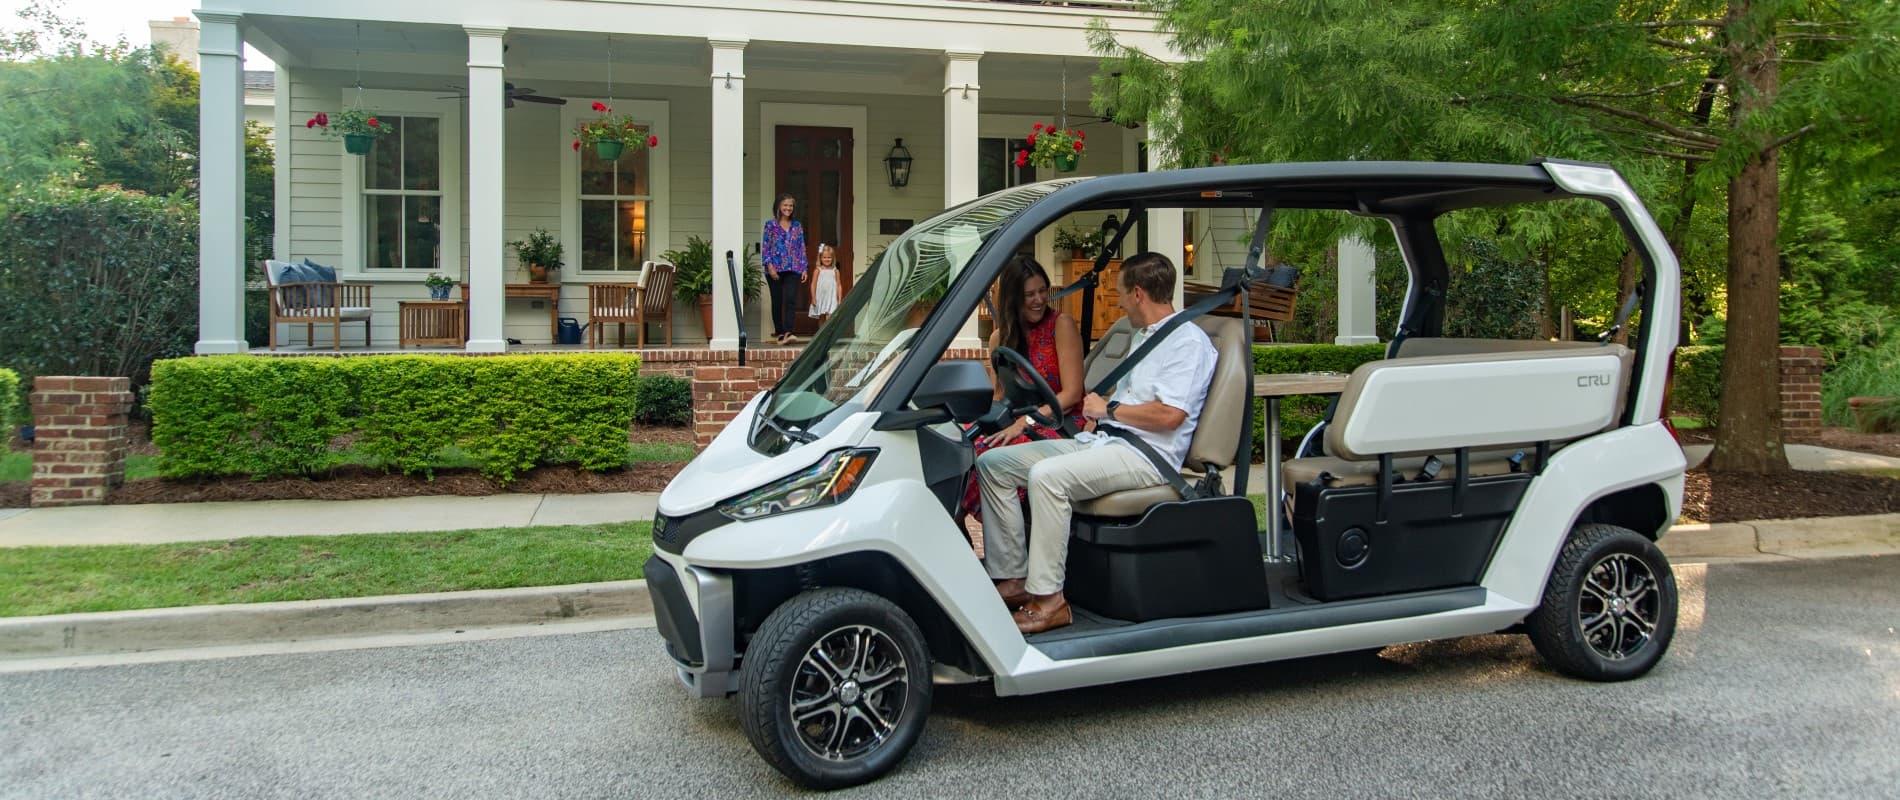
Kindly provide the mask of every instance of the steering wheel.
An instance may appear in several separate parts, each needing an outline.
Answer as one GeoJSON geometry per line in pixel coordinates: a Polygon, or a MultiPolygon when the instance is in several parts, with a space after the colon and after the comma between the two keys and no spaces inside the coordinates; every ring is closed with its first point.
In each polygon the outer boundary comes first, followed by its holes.
{"type": "Polygon", "coordinates": [[[1021,416],[1027,416],[1040,426],[1063,431],[1072,435],[1060,419],[1051,417],[1040,412],[1040,407],[1045,406],[1060,413],[1061,405],[1057,393],[1024,355],[1008,347],[997,347],[992,352],[992,364],[999,379],[1005,382],[1006,396],[1008,388],[1013,387],[1036,396],[1040,401],[1021,408],[1010,409],[1011,413],[1021,416]]]}

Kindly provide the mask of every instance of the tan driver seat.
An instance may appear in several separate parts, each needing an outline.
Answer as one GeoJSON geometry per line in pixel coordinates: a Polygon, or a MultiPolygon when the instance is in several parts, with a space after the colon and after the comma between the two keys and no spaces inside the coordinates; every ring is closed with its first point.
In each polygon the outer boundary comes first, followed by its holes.
{"type": "MultiPolygon", "coordinates": [[[[1206,316],[1192,321],[1208,335],[1216,349],[1217,360],[1209,390],[1191,442],[1183,474],[1191,484],[1201,478],[1208,464],[1222,471],[1232,466],[1237,452],[1246,403],[1251,399],[1252,360],[1250,338],[1238,319],[1206,316]]],[[[1117,492],[1077,503],[1074,510],[1082,514],[1110,517],[1138,517],[1154,504],[1181,499],[1171,486],[1161,486],[1117,492]]],[[[1134,328],[1126,317],[1116,322],[1085,358],[1085,371],[1090,387],[1133,352],[1134,328]]]]}

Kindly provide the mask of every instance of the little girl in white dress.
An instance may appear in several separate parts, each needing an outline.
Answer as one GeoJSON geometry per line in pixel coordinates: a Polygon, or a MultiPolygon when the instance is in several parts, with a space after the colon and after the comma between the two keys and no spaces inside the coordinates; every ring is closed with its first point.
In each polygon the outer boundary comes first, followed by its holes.
{"type": "Polygon", "coordinates": [[[823,320],[836,310],[838,303],[839,286],[838,269],[834,248],[827,244],[819,244],[816,267],[811,285],[812,304],[809,312],[810,316],[823,320]]]}

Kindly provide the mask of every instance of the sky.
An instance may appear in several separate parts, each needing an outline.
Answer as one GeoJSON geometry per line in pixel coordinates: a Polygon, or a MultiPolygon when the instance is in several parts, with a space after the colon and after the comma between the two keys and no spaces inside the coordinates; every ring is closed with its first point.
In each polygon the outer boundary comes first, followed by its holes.
{"type": "MultiPolygon", "coordinates": [[[[90,39],[104,43],[114,42],[122,36],[134,46],[150,45],[148,22],[182,16],[189,17],[201,4],[195,0],[50,0],[55,3],[60,17],[82,23],[90,39]]],[[[17,13],[30,4],[29,0],[0,0],[0,27],[16,29],[22,26],[17,13]]],[[[274,64],[247,43],[245,50],[245,69],[274,69],[274,64]]]]}

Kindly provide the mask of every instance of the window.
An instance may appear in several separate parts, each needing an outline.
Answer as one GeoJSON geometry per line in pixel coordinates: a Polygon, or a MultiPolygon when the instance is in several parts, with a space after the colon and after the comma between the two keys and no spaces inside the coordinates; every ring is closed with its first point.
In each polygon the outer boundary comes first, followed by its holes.
{"type": "Polygon", "coordinates": [[[1015,166],[1018,152],[1030,149],[1023,138],[983,137],[978,141],[979,196],[1022,184],[1031,183],[1036,180],[1036,168],[1032,165],[1015,166]]]}
{"type": "Polygon", "coordinates": [[[583,146],[578,152],[580,223],[579,265],[584,271],[637,271],[652,253],[649,241],[651,192],[650,151],[645,148],[629,148],[616,160],[601,159],[592,147],[583,146]]]}
{"type": "Polygon", "coordinates": [[[380,116],[378,120],[392,131],[377,138],[363,164],[362,206],[364,239],[367,250],[365,263],[372,268],[438,270],[441,266],[441,221],[443,217],[441,138],[441,121],[431,116],[380,116]]]}

